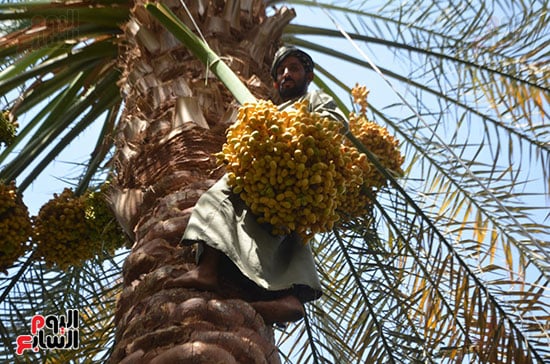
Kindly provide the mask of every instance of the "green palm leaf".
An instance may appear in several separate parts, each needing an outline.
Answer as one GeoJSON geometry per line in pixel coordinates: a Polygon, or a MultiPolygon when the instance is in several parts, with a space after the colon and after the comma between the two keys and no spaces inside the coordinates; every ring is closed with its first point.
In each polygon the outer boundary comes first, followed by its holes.
{"type": "MultiPolygon", "coordinates": [[[[0,73],[0,92],[7,98],[5,108],[10,109],[14,116],[18,117],[49,101],[25,127],[12,144],[1,153],[0,161],[4,166],[0,172],[0,179],[9,180],[17,178],[29,168],[31,162],[41,158],[39,165],[30,171],[27,178],[20,186],[23,191],[59,154],[66,147],[85,129],[96,121],[101,115],[120,103],[120,96],[116,82],[120,76],[115,67],[118,54],[117,36],[121,33],[120,26],[128,16],[127,4],[118,2],[91,3],[84,1],[52,6],[48,3],[21,3],[0,5],[0,19],[20,22],[22,28],[4,37],[0,43],[3,69],[0,73]],[[31,140],[14,156],[20,144],[31,140]],[[55,140],[59,140],[55,146],[49,150],[55,140]]],[[[81,191],[87,186],[81,185],[81,191]]]]}

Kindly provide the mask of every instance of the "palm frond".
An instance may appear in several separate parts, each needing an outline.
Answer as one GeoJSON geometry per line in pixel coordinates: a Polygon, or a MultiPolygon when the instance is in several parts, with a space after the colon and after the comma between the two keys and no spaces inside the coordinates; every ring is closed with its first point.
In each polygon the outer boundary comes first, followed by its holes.
{"type": "MultiPolygon", "coordinates": [[[[0,73],[0,91],[4,96],[3,109],[8,109],[17,118],[43,106],[18,135],[13,144],[4,150],[0,156],[3,167],[0,171],[0,179],[11,180],[20,177],[33,162],[38,164],[27,175],[26,179],[18,186],[23,190],[75,139],[77,135],[92,124],[103,114],[120,104],[121,97],[116,84],[119,74],[116,68],[119,47],[117,37],[121,32],[120,25],[129,16],[127,3],[114,1],[94,2],[81,1],[53,4],[32,2],[0,5],[0,20],[23,24],[19,30],[5,35],[0,41],[2,69],[0,73]]],[[[89,170],[89,175],[97,171],[98,161],[90,165],[97,169],[89,170]]],[[[84,185],[90,179],[83,179],[84,185]]]]}

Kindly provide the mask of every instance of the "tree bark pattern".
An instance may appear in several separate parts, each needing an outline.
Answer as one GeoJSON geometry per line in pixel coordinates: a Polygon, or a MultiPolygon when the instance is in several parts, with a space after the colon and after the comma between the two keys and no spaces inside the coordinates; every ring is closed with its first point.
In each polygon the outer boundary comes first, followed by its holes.
{"type": "MultiPolygon", "coordinates": [[[[132,20],[124,26],[125,38],[121,43],[121,88],[125,102],[125,109],[115,143],[117,148],[113,161],[116,171],[111,203],[119,221],[134,243],[130,254],[123,266],[123,290],[118,298],[115,319],[117,331],[109,363],[281,363],[274,341],[272,327],[267,326],[248,301],[262,297],[240,274],[229,269],[221,276],[220,290],[213,292],[170,286],[171,281],[195,267],[195,248],[178,245],[193,207],[202,193],[215,183],[225,172],[216,165],[214,153],[220,151],[225,138],[225,130],[236,110],[232,97],[219,81],[212,78],[200,63],[152,19],[139,2],[134,4],[132,20]],[[183,107],[194,113],[194,120],[185,120],[178,111],[183,107]]],[[[272,98],[269,63],[283,28],[294,16],[293,11],[279,11],[272,17],[266,17],[262,0],[206,1],[185,1],[209,44],[236,72],[258,98],[272,98]]],[[[167,3],[188,24],[188,18],[178,1],[167,3]]]]}

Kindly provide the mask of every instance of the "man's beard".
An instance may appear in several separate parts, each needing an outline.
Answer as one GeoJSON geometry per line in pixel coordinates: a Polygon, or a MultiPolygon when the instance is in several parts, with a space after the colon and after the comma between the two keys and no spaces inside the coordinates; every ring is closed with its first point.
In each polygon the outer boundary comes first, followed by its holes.
{"type": "Polygon", "coordinates": [[[298,80],[291,80],[295,83],[293,87],[288,87],[290,88],[283,87],[284,79],[279,86],[279,93],[284,102],[285,101],[303,96],[307,92],[308,84],[305,78],[298,80]]]}

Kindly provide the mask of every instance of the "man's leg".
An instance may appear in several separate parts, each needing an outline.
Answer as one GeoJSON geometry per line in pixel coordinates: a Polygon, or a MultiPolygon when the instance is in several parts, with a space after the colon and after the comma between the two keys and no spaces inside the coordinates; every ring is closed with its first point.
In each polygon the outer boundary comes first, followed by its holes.
{"type": "MultiPolygon", "coordinates": [[[[222,253],[206,244],[203,244],[203,251],[199,258],[199,264],[193,269],[176,278],[170,279],[164,284],[164,288],[176,288],[181,287],[212,291],[218,289],[218,272],[222,253]]],[[[262,317],[267,324],[290,322],[298,321],[303,318],[305,314],[303,306],[296,296],[290,294],[278,298],[249,302],[253,307],[262,317]]]]}
{"type": "Polygon", "coordinates": [[[267,324],[291,322],[298,321],[304,317],[305,313],[302,303],[298,299],[298,298],[292,295],[288,295],[273,300],[265,301],[259,301],[251,302],[251,304],[256,311],[261,315],[267,324]]]}

